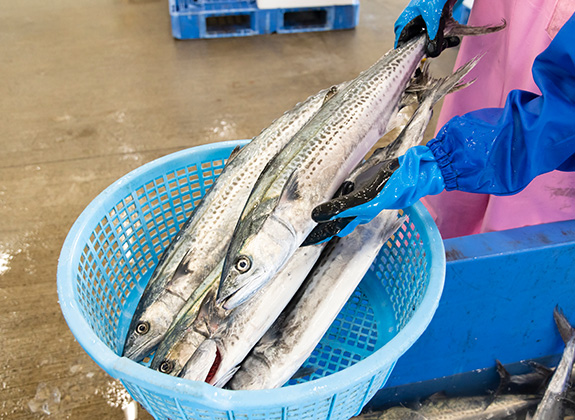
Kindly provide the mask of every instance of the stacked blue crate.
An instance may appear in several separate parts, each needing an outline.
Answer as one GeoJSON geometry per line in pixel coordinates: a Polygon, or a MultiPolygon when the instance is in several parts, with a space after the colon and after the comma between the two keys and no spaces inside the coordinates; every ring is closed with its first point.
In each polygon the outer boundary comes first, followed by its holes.
{"type": "Polygon", "coordinates": [[[322,31],[353,28],[357,25],[359,17],[359,0],[355,1],[352,5],[281,9],[258,9],[256,0],[234,1],[210,0],[170,0],[170,11],[173,37],[180,39],[213,38],[256,35],[260,34],[302,32],[309,31],[322,31]]]}

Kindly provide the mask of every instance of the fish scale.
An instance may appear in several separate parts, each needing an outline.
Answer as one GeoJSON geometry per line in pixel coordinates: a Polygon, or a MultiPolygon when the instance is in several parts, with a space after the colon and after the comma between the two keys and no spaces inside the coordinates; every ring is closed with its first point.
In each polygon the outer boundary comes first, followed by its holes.
{"type": "Polygon", "coordinates": [[[315,206],[331,198],[345,178],[383,134],[408,83],[424,55],[425,37],[421,36],[400,48],[390,51],[371,67],[340,89],[294,137],[290,142],[270,163],[259,177],[234,232],[226,257],[218,294],[218,301],[230,310],[247,299],[273,276],[289,258],[315,226],[310,214],[315,206]],[[247,273],[235,266],[240,261],[250,261],[247,273]]]}

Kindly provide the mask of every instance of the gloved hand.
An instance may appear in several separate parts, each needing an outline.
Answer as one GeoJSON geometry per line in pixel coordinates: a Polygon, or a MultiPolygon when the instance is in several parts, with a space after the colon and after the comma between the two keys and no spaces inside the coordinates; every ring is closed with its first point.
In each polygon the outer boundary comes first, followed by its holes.
{"type": "Polygon", "coordinates": [[[346,220],[345,227],[336,235],[342,237],[350,233],[357,225],[369,222],[384,209],[400,209],[408,207],[415,203],[424,196],[438,194],[446,188],[440,168],[431,150],[426,146],[417,146],[410,149],[394,163],[391,162],[380,170],[380,179],[387,180],[380,183],[379,191],[375,197],[370,192],[376,183],[371,183],[367,186],[352,193],[332,200],[316,207],[312,213],[312,218],[320,224],[336,220],[346,220]]]}
{"type": "Polygon", "coordinates": [[[396,37],[395,42],[395,47],[410,40],[412,38],[420,34],[425,30],[428,37],[428,43],[426,48],[426,52],[429,57],[436,57],[446,48],[443,31],[445,23],[442,17],[442,12],[448,0],[412,0],[400,15],[396,21],[394,29],[396,37]]]}

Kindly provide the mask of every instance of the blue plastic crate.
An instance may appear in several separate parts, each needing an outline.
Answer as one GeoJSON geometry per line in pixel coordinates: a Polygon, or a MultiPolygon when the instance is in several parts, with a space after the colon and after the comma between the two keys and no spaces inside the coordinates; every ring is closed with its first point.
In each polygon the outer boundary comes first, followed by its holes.
{"type": "Polygon", "coordinates": [[[397,360],[421,335],[431,320],[441,297],[445,273],[445,253],[439,232],[422,204],[405,209],[409,219],[383,248],[359,286],[305,364],[316,368],[314,374],[279,389],[255,391],[232,391],[163,374],[119,355],[134,311],[159,257],[221,171],[232,150],[243,141],[218,143],[196,147],[169,155],[144,165],[115,182],[91,202],[71,228],[61,251],[57,277],[59,302],[65,318],[76,339],[97,364],[113,377],[119,379],[134,398],[157,419],[186,420],[190,419],[345,420],[357,414],[384,384],[397,360]]]}
{"type": "Polygon", "coordinates": [[[274,33],[287,33],[313,31],[323,31],[355,28],[358,24],[359,16],[359,0],[352,5],[281,9],[258,9],[256,0],[246,1],[190,0],[170,0],[170,10],[173,36],[178,39],[217,38],[224,37],[247,36],[274,33]]]}

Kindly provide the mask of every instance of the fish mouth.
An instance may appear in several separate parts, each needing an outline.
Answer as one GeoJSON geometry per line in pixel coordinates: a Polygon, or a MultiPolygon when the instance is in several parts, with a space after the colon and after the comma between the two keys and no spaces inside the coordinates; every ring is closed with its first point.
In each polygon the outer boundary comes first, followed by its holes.
{"type": "Polygon", "coordinates": [[[146,358],[160,341],[160,337],[156,337],[139,345],[134,343],[135,340],[132,338],[125,344],[122,355],[124,357],[126,357],[136,362],[140,362],[146,358]]]}
{"type": "Polygon", "coordinates": [[[264,273],[256,273],[253,274],[248,282],[225,296],[221,296],[217,298],[216,303],[228,311],[236,308],[251,298],[257,291],[261,285],[261,279],[264,277],[264,273]]]}

